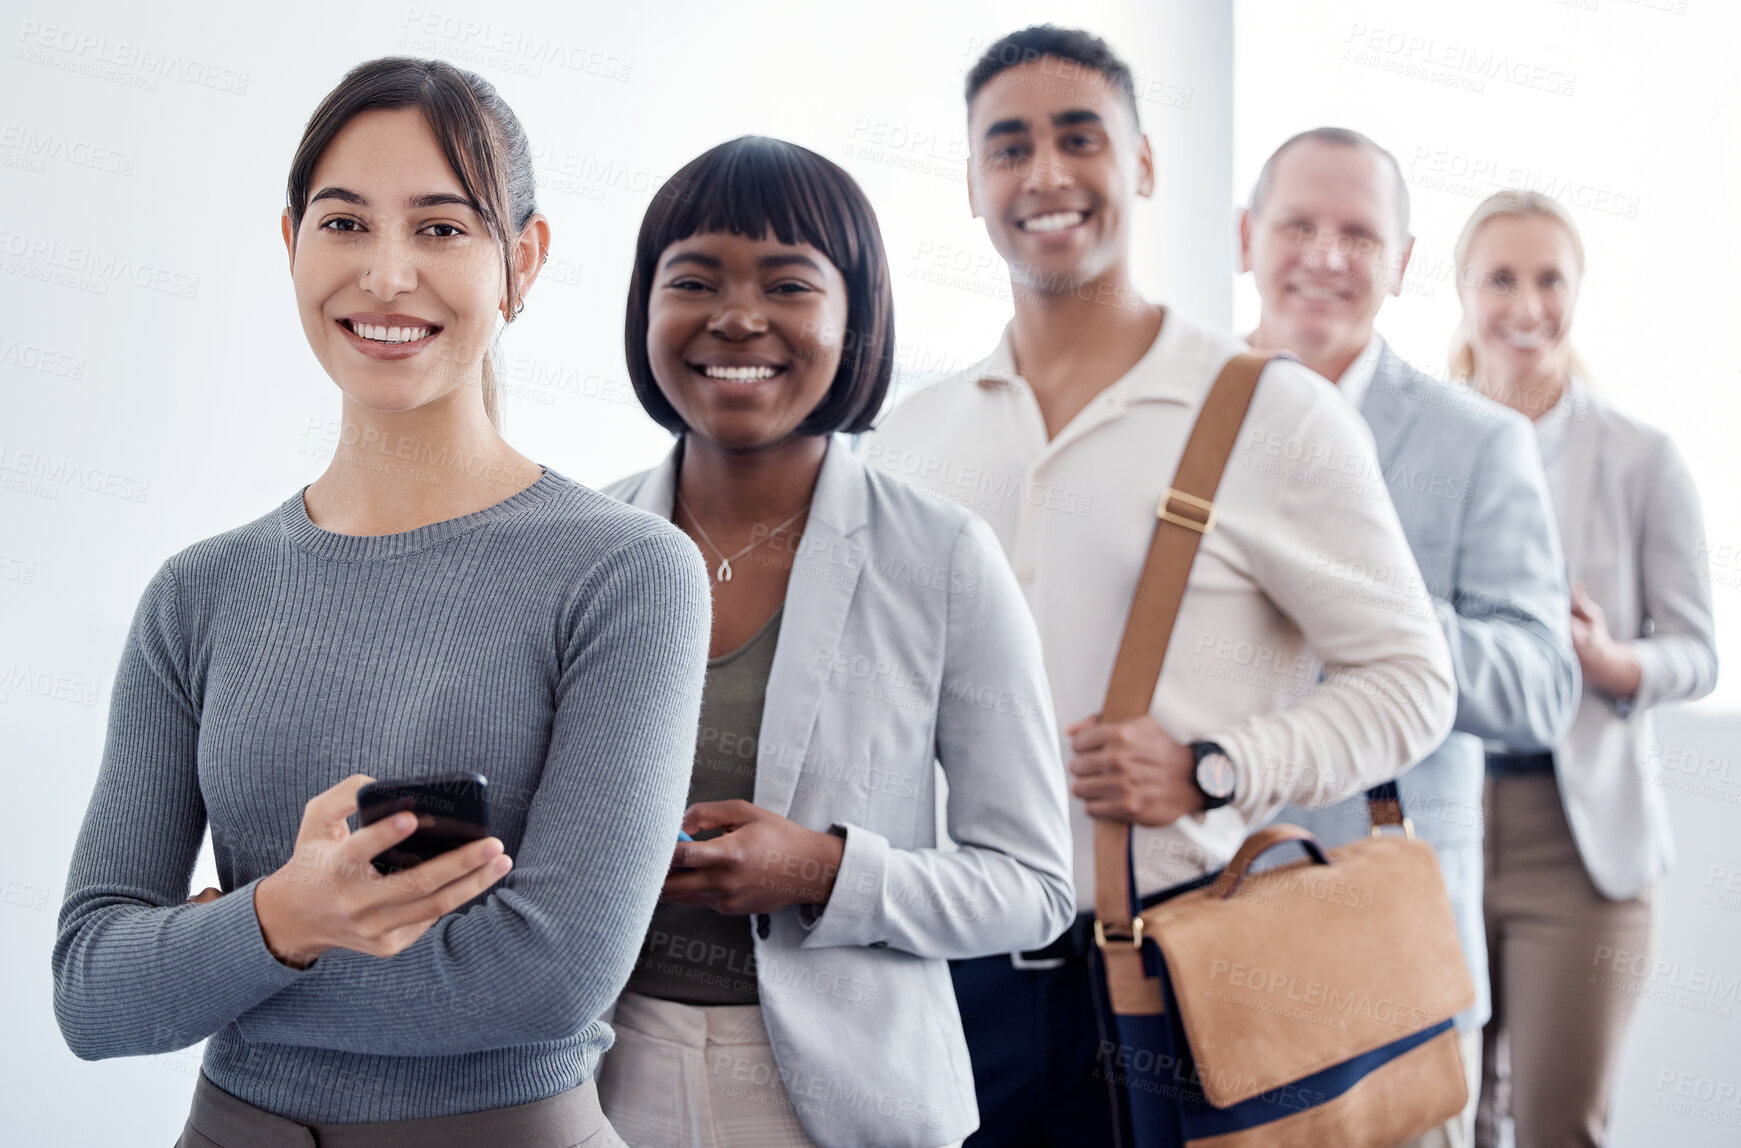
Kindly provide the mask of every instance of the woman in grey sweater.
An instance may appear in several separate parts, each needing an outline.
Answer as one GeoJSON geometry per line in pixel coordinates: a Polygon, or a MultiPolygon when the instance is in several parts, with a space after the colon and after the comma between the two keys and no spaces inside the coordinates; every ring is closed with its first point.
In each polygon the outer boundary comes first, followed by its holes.
{"type": "Polygon", "coordinates": [[[612,1035],[599,1018],[627,980],[672,853],[690,770],[710,620],[706,576],[694,546],[672,525],[603,497],[515,453],[497,432],[489,345],[498,320],[516,316],[548,249],[549,227],[535,209],[529,149],[516,118],[486,81],[440,62],[385,58],[355,68],[312,116],[293,164],[283,230],[302,324],[315,355],[342,393],[343,433],[326,473],[262,518],[171,557],[146,589],[121,659],[101,769],[73,858],[53,961],[58,1021],[71,1049],[85,1059],[166,1052],[209,1038],[183,1144],[398,1144],[498,1143],[551,1148],[620,1144],[599,1110],[590,1078],[612,1035]],[[488,774],[494,835],[382,880],[369,859],[415,827],[407,815],[349,831],[362,781],[470,771],[488,774]],[[223,890],[187,903],[188,880],[208,824],[223,890]]]}

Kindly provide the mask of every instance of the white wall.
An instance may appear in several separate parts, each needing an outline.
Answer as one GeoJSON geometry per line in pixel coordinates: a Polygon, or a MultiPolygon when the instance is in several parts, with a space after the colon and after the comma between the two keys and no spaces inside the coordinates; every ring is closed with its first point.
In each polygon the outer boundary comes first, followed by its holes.
{"type": "Polygon", "coordinates": [[[67,1052],[52,1021],[49,956],[68,860],[97,766],[112,675],[138,593],[162,559],[191,542],[259,516],[320,472],[338,411],[335,391],[307,350],[294,311],[278,228],[286,169],[305,117],[349,65],[388,52],[442,56],[489,76],[521,115],[540,154],[541,201],[554,226],[552,262],[502,349],[509,387],[508,434],[522,451],[594,484],[652,463],[669,441],[635,406],[622,370],[621,327],[633,236],[652,192],[677,167],[713,143],[750,131],[786,137],[838,160],[861,180],[880,214],[894,269],[903,367],[918,375],[969,363],[992,345],[1008,312],[1007,277],[964,204],[962,75],[981,50],[1004,32],[1047,17],[1098,29],[1129,59],[1143,81],[1142,115],[1165,162],[1159,195],[1137,224],[1137,282],[1218,324],[1230,317],[1225,244],[1203,221],[1223,214],[1231,196],[1231,13],[1220,4],[978,2],[573,4],[556,2],[179,6],[11,0],[0,21],[0,638],[0,764],[15,822],[0,844],[1,1080],[13,1103],[7,1135],[24,1143],[169,1143],[178,1131],[198,1068],[197,1052],[86,1065],[67,1052]]]}
{"type": "Polygon", "coordinates": [[[1616,1075],[1610,1142],[1615,1145],[1673,1145],[1677,1148],[1731,1148],[1741,1141],[1741,836],[1741,717],[1714,707],[1665,709],[1659,726],[1660,766],[1654,776],[1664,790],[1678,848],[1678,865],[1658,890],[1658,925],[1650,973],[1616,1075]]]}

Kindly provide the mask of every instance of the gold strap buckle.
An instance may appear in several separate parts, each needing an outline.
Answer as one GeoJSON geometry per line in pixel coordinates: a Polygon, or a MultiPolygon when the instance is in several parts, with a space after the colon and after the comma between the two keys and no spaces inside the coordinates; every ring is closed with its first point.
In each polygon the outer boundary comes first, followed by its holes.
{"type": "Polygon", "coordinates": [[[1217,516],[1213,502],[1181,491],[1174,487],[1169,487],[1163,492],[1156,514],[1161,520],[1205,534],[1215,527],[1217,516]],[[1181,504],[1183,508],[1198,512],[1201,517],[1193,517],[1182,514],[1172,506],[1175,502],[1181,504]]]}
{"type": "MultiPolygon", "coordinates": [[[[1130,937],[1115,936],[1110,939],[1116,941],[1129,940],[1134,948],[1141,949],[1144,923],[1142,916],[1133,917],[1130,937]]],[[[1094,936],[1097,947],[1104,950],[1109,939],[1101,919],[1096,918],[1094,922],[1094,936]]]]}
{"type": "MultiPolygon", "coordinates": [[[[1416,835],[1411,818],[1405,816],[1402,821],[1401,826],[1405,839],[1414,839],[1416,835]]],[[[1374,825],[1370,830],[1372,838],[1377,838],[1383,835],[1384,826],[1374,825]]]]}

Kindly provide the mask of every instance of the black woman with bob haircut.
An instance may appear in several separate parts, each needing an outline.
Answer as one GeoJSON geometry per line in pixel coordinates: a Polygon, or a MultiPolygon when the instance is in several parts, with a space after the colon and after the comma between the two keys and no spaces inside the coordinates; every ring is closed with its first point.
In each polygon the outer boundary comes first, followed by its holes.
{"type": "Polygon", "coordinates": [[[1034,626],[990,528],[967,511],[866,469],[838,433],[868,430],[889,386],[895,337],[887,262],[873,211],[855,181],[832,162],[791,143],[749,136],[715,147],[682,168],[656,196],[640,230],[625,322],[630,378],[645,409],[678,440],[662,465],[613,486],[608,493],[675,522],[698,546],[712,576],[714,622],[685,829],[699,840],[679,843],[637,967],[613,1014],[618,1038],[598,1077],[604,1109],[629,1143],[936,1147],[961,1141],[978,1124],[972,1077],[946,961],[1045,945],[1074,914],[1057,738],[1034,626]]]}

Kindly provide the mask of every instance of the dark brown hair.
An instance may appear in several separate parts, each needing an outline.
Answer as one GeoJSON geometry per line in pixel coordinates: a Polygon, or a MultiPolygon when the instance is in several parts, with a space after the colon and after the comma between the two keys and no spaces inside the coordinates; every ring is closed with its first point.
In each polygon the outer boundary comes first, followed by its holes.
{"type": "MultiPolygon", "coordinates": [[[[507,321],[511,322],[522,306],[513,261],[514,244],[537,209],[534,173],[529,144],[519,119],[486,79],[442,61],[386,56],[355,66],[327,96],[310,118],[293,159],[287,183],[287,206],[294,236],[298,233],[308,203],[315,166],[335,136],[356,116],[366,111],[416,107],[422,112],[454,174],[501,248],[507,295],[507,321]]],[[[501,424],[493,355],[486,352],[483,363],[483,399],[492,424],[501,424]]]]}
{"type": "Polygon", "coordinates": [[[657,192],[640,228],[627,304],[625,346],[630,381],[645,411],[660,425],[678,435],[688,428],[657,386],[647,349],[649,303],[659,255],[671,244],[697,234],[730,233],[760,240],[770,232],[783,244],[809,244],[838,268],[847,286],[848,304],[841,362],[828,394],[797,428],[798,434],[860,433],[869,429],[886,396],[893,368],[895,344],[892,293],[887,260],[874,211],[859,186],[843,169],[813,151],[781,140],[748,135],[714,147],[684,166],[657,192]]]}
{"type": "Polygon", "coordinates": [[[1104,40],[1084,30],[1063,28],[1048,23],[1033,26],[1008,34],[990,46],[975,63],[967,75],[965,89],[966,102],[970,109],[977,94],[993,79],[1006,70],[1048,57],[1068,62],[1099,72],[1109,84],[1124,94],[1136,125],[1141,129],[1133,75],[1129,67],[1104,40]]]}

